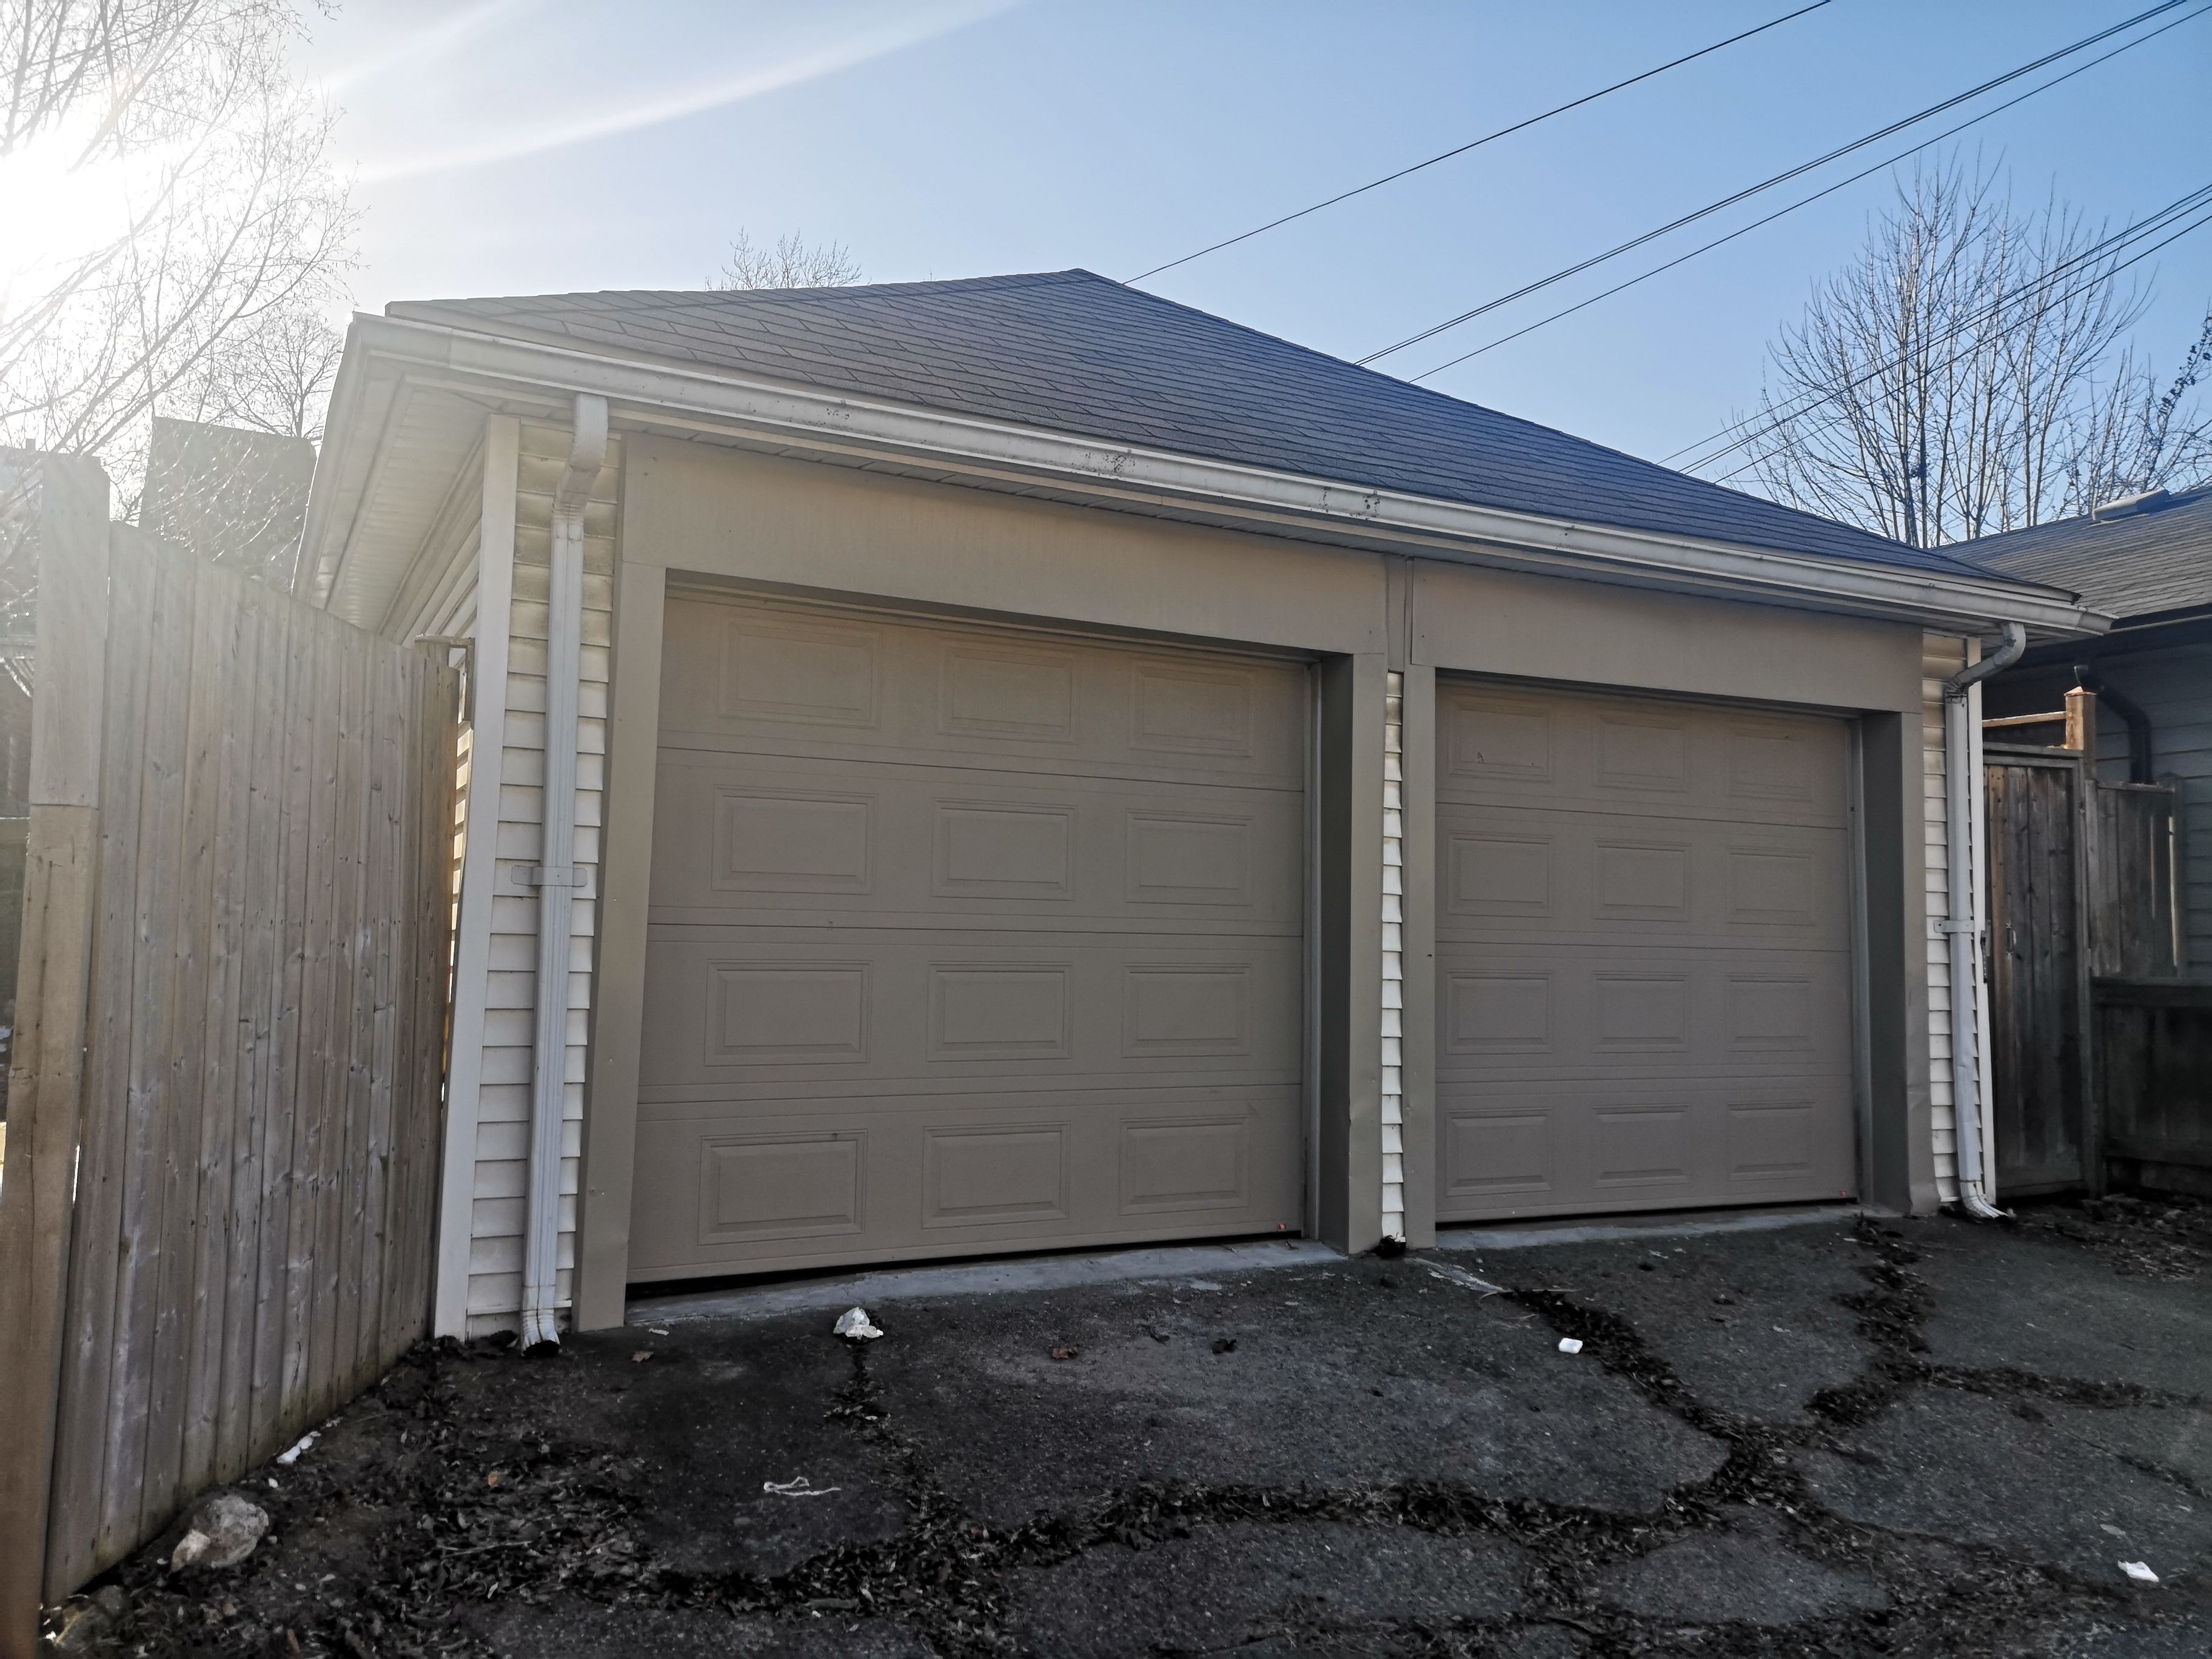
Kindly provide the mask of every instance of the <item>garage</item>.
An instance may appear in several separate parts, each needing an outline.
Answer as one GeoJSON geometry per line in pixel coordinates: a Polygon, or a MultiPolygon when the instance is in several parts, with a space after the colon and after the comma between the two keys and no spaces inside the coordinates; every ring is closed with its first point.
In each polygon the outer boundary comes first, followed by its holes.
{"type": "Polygon", "coordinates": [[[1838,719],[1440,678],[1437,700],[1437,1220],[1833,1199],[1855,1189],[1848,727],[1838,719]]]}
{"type": "Polygon", "coordinates": [[[675,594],[666,605],[629,1273],[661,1279],[744,1270],[1301,1227],[1309,673],[1303,663],[710,593],[675,594]]]}

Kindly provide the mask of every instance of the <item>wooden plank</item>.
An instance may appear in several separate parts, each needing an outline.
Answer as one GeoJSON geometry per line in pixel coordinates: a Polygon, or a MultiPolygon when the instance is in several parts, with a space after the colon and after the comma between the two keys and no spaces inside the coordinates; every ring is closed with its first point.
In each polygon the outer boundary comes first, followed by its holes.
{"type": "Polygon", "coordinates": [[[0,1659],[27,1659],[41,1648],[38,1617],[48,1573],[48,1533],[64,1361],[97,895],[95,883],[102,777],[109,535],[107,478],[86,458],[48,458],[41,463],[34,670],[49,695],[32,706],[31,780],[9,1109],[12,1143],[9,1178],[0,1185],[0,1399],[8,1401],[8,1432],[0,1437],[0,1659]]]}
{"type": "Polygon", "coordinates": [[[283,1357],[276,1383],[279,1435],[305,1427],[313,1322],[314,1281],[326,1142],[329,1133],[332,936],[336,913],[338,721],[318,714],[337,705],[340,675],[337,640],[317,623],[309,623],[313,674],[305,689],[309,791],[305,813],[306,865],[298,999],[298,1076],[286,1177],[289,1200],[283,1321],[283,1357]]]}
{"type": "Polygon", "coordinates": [[[278,815],[285,761],[282,702],[289,664],[289,605],[272,603],[274,597],[258,586],[252,591],[255,653],[240,717],[246,727],[238,751],[246,758],[241,776],[228,781],[225,791],[243,790],[236,819],[224,831],[237,845],[234,961],[230,1048],[234,1107],[230,1217],[224,1268],[228,1288],[221,1336],[221,1395],[216,1404],[212,1474],[216,1480],[235,1480],[251,1464],[254,1331],[258,1294],[260,1237],[265,1188],[265,1115],[269,1108],[268,1048],[274,1018],[271,992],[280,977],[281,895],[276,888],[278,815]]]}
{"type": "Polygon", "coordinates": [[[161,1388],[160,1357],[173,1339],[178,1311],[162,1299],[163,1274],[176,1241],[167,1223],[178,1200],[176,1171],[182,1105],[173,1059],[179,1042],[179,976],[166,957],[179,933],[183,886],[182,862],[190,655],[194,595],[190,568],[151,546],[155,601],[144,718],[143,785],[138,823],[137,889],[133,928],[121,1243],[105,1477],[96,1559],[103,1565],[126,1554],[140,1537],[149,1480],[161,1478],[153,1464],[159,1437],[173,1429],[173,1394],[161,1388]]]}
{"type": "Polygon", "coordinates": [[[55,1600],[95,1571],[115,1334],[130,1054],[130,1015],[148,659],[153,637],[153,572],[139,539],[118,532],[110,537],[111,589],[102,738],[101,823],[95,874],[98,895],[89,998],[83,1109],[46,1574],[49,1598],[55,1600]]]}
{"type": "Polygon", "coordinates": [[[363,921],[363,850],[366,839],[368,771],[366,659],[346,636],[333,640],[337,666],[338,727],[331,975],[327,985],[325,1133],[316,1155],[319,1192],[314,1263],[313,1323],[305,1420],[319,1421],[336,1406],[342,1370],[341,1355],[355,1324],[358,1308],[357,1279],[348,1255],[356,1192],[349,1156],[358,1151],[367,1098],[362,1057],[366,1043],[363,921]]]}
{"type": "Polygon", "coordinates": [[[232,1282],[230,1242],[240,1206],[239,1139],[248,1125],[240,1101],[237,1015],[241,981],[244,875],[250,808],[253,680],[259,669],[263,588],[217,571],[221,581],[202,580],[203,605],[220,602],[221,675],[209,689],[196,677],[195,697],[210,694],[217,720],[213,763],[199,786],[212,805],[202,995],[200,1207],[197,1220],[194,1318],[184,1380],[185,1421],[179,1478],[188,1492],[222,1477],[217,1467],[218,1428],[226,1396],[224,1360],[232,1282]]]}
{"type": "Polygon", "coordinates": [[[265,993],[270,1026],[257,1083],[263,1139],[263,1208],[258,1253],[249,1444],[258,1449],[279,1439],[288,1427],[285,1376],[292,1358],[293,1267],[295,1236],[306,1201],[297,1189],[295,1150],[301,1134],[301,1091],[307,1080],[303,1013],[307,969],[307,935],[316,754],[313,699],[319,682],[318,630],[310,617],[295,611],[286,617],[285,671],[280,708],[283,763],[276,790],[273,836],[277,878],[273,886],[270,924],[276,970],[265,993]]]}
{"type": "Polygon", "coordinates": [[[137,1544],[148,1518],[175,1490],[178,1392],[164,1385],[164,1363],[175,1363],[186,1314],[175,1297],[173,1269],[181,1243],[181,1209],[196,1197],[184,1190],[197,1145],[195,1115],[187,1112],[175,1056],[185,1040],[180,987],[191,969],[191,948],[177,963],[185,908],[185,745],[189,745],[195,596],[192,566],[155,544],[155,648],[146,689],[146,783],[139,808],[137,899],[131,979],[131,1078],[128,1082],[122,1245],[106,1479],[100,1528],[100,1563],[116,1562],[137,1544]]]}
{"type": "Polygon", "coordinates": [[[188,624],[170,647],[180,662],[182,744],[178,752],[183,813],[170,931],[149,959],[153,971],[166,977],[167,1035],[162,1047],[169,1100],[160,1285],[145,1479],[137,1529],[143,1536],[167,1524],[179,1499],[204,1485],[204,1470],[188,1462],[195,1399],[214,1393],[219,1379],[199,1374],[206,1327],[220,1321],[222,1285],[207,1256],[211,1238],[217,1261],[228,1209],[228,1126],[224,1113],[210,1111],[208,1087],[210,987],[221,975],[210,953],[216,937],[216,868],[222,857],[220,795],[228,696],[237,668],[238,580],[194,557],[165,550],[162,556],[179,567],[180,590],[189,603],[188,624]]]}
{"type": "Polygon", "coordinates": [[[370,659],[371,712],[367,738],[371,754],[366,874],[371,991],[367,1076],[367,1155],[362,1169],[356,1329],[346,1358],[348,1389],[372,1382],[380,1370],[384,1277],[394,1236],[390,1206],[394,1188],[393,1097],[400,981],[394,955],[405,850],[401,744],[405,665],[397,654],[380,648],[370,659]]]}

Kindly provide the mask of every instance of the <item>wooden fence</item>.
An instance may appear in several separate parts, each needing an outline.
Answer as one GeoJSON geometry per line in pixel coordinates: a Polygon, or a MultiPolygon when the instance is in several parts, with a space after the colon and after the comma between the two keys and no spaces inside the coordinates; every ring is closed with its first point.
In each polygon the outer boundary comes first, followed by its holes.
{"type": "Polygon", "coordinates": [[[9,1402],[0,1452],[0,1656],[33,1651],[40,1602],[56,1601],[163,1528],[198,1491],[240,1475],[354,1395],[426,1330],[432,1266],[447,990],[458,680],[452,669],[107,520],[106,482],[89,463],[48,460],[39,522],[37,642],[26,895],[4,1183],[0,1183],[0,1396],[9,1402]]]}
{"type": "MultiPolygon", "coordinates": [[[[2178,1148],[2212,1142],[2203,1089],[2184,1087],[2186,1066],[2172,1057],[2206,1052],[2187,1024],[2188,995],[2165,996],[2180,973],[2176,792],[2167,786],[2099,781],[2082,748],[1989,740],[1984,748],[1989,824],[1988,896],[1993,1121],[1999,1196],[2021,1197],[2079,1188],[2101,1192],[2110,1172],[2128,1183],[2163,1179],[2143,1146],[2165,1148],[2170,1167],[2191,1167],[2178,1148]]],[[[2013,738],[2039,727],[2085,744],[2094,706],[2088,693],[2075,692],[2065,714],[2012,717],[1984,725],[1992,738],[2013,738]]]]}
{"type": "Polygon", "coordinates": [[[2104,1107],[2106,1146],[2117,1183],[2212,1195],[2212,984],[2100,978],[2094,988],[2099,1091],[2104,1107]]]}

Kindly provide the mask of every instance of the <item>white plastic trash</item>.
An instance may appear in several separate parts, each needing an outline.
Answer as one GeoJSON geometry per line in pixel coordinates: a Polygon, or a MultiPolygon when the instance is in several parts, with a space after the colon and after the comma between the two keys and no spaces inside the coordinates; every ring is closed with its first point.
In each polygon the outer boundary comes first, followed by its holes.
{"type": "Polygon", "coordinates": [[[286,1450],[279,1454],[275,1460],[278,1464],[289,1466],[295,1463],[299,1457],[313,1444],[318,1437],[317,1432],[310,1432],[286,1450]]]}
{"type": "Polygon", "coordinates": [[[2133,1581],[2155,1585],[2160,1582],[2159,1577],[2147,1564],[2138,1561],[2119,1561],[2117,1565],[2133,1581]]]}
{"type": "Polygon", "coordinates": [[[1560,1352],[1571,1354],[1578,1353],[1583,1346],[1581,1340],[1569,1336],[1560,1340],[1558,1346],[1560,1352]]]}
{"type": "Polygon", "coordinates": [[[839,1317],[833,1329],[836,1334],[855,1341],[871,1340],[883,1336],[885,1333],[872,1323],[866,1310],[856,1306],[839,1317]]]}

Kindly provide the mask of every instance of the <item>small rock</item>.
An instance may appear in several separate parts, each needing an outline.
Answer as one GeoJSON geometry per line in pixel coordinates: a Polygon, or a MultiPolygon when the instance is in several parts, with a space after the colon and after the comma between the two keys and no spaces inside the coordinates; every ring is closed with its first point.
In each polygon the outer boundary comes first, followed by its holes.
{"type": "Polygon", "coordinates": [[[631,1356],[632,1363],[644,1363],[649,1361],[653,1355],[653,1351],[649,1350],[635,1351],[631,1356]]]}
{"type": "Polygon", "coordinates": [[[1218,1355],[1236,1352],[1237,1346],[1237,1339],[1224,1337],[1215,1339],[1212,1345],[1212,1352],[1218,1355]]]}
{"type": "Polygon", "coordinates": [[[1079,1355],[1080,1350],[1078,1346],[1071,1345],[1054,1347],[1050,1352],[1050,1357],[1056,1361],[1063,1361],[1073,1359],[1079,1355]]]}
{"type": "Polygon", "coordinates": [[[172,1567],[228,1568],[249,1557],[269,1528],[270,1519],[265,1510],[234,1492],[221,1492],[205,1499],[191,1512],[188,1529],[172,1553],[172,1567]]]}

